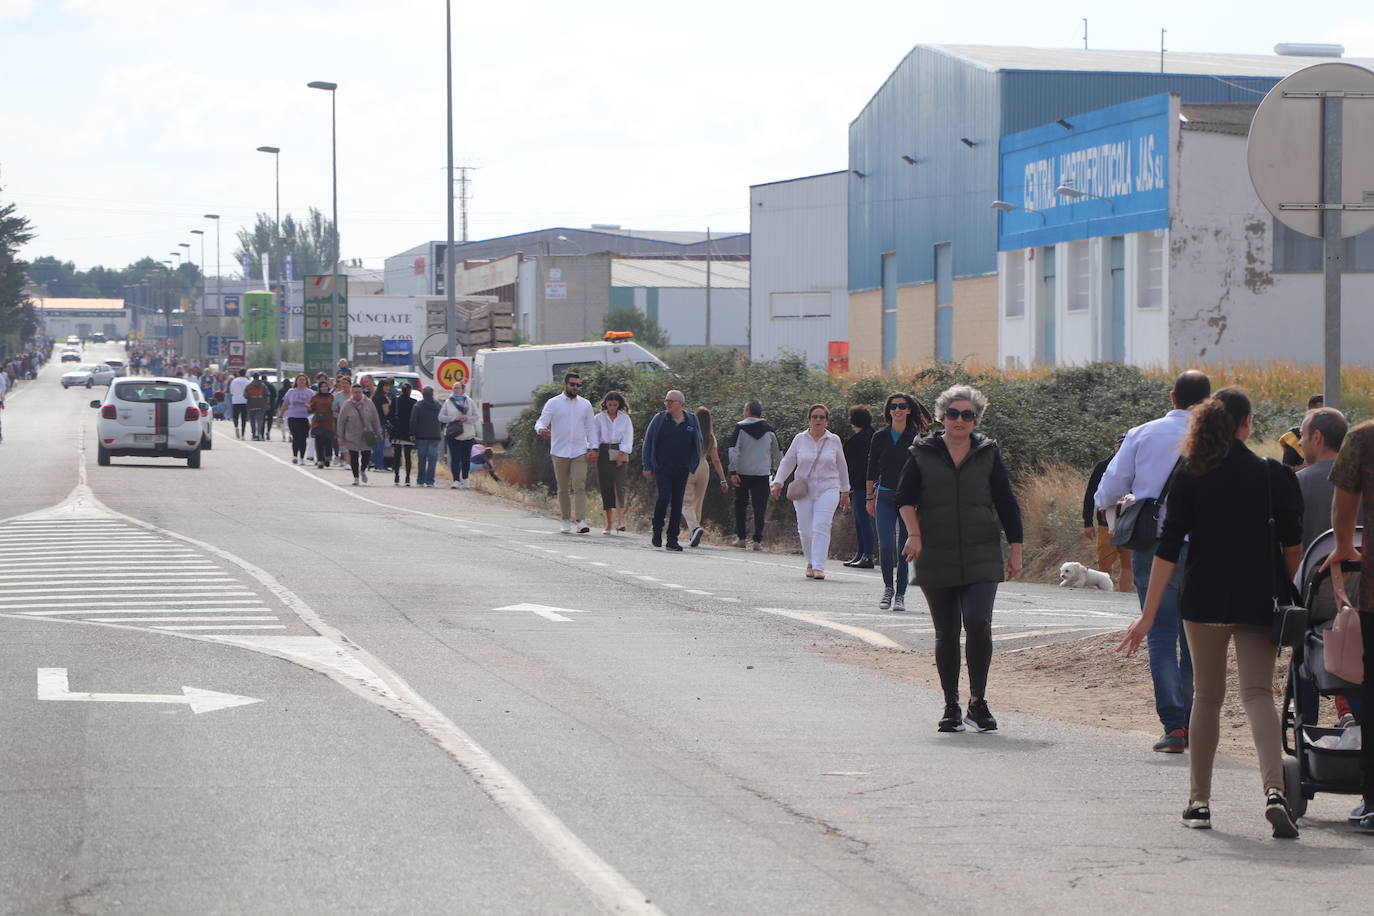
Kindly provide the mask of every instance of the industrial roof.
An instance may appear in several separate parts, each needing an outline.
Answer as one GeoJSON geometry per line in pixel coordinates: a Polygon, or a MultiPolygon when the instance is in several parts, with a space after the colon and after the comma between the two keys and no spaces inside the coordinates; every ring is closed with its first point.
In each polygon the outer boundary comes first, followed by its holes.
{"type": "MultiPolygon", "coordinates": [[[[707,284],[707,260],[613,259],[611,263],[612,287],[681,288],[705,288],[707,284]]],[[[749,288],[749,262],[737,260],[710,262],[710,284],[712,288],[749,288]]]]}
{"type": "Polygon", "coordinates": [[[1326,62],[1344,62],[1374,69],[1374,59],[1340,58],[1183,52],[1165,52],[1162,71],[1159,50],[1145,51],[1079,49],[1057,49],[1007,46],[950,45],[925,45],[931,49],[960,58],[990,71],[1056,71],[1113,72],[1262,77],[1283,77],[1314,64],[1326,62]]]}
{"type": "Polygon", "coordinates": [[[1180,110],[1181,129],[1186,130],[1242,136],[1246,136],[1258,105],[1257,103],[1182,103],[1180,110]]]}
{"type": "Polygon", "coordinates": [[[66,298],[36,297],[31,300],[37,310],[79,310],[83,309],[104,311],[121,310],[126,307],[126,301],[122,299],[104,298],[66,298]]]}

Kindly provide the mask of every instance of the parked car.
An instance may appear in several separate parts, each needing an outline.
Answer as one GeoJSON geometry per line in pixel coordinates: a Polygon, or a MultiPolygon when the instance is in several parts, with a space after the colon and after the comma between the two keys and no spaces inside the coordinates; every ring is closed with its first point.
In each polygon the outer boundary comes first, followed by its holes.
{"type": "Polygon", "coordinates": [[[181,379],[149,377],[116,380],[109,388],[104,399],[91,401],[91,406],[100,410],[97,422],[97,464],[108,467],[112,458],[129,456],[184,459],[190,468],[200,468],[202,447],[205,440],[208,410],[196,385],[181,379]]]}
{"type": "Polygon", "coordinates": [[[68,347],[61,352],[60,362],[81,362],[82,356],[81,351],[76,348],[68,347]]]}
{"type": "Polygon", "coordinates": [[[116,377],[124,377],[128,374],[126,365],[123,360],[114,359],[112,360],[104,360],[105,364],[115,370],[116,377]]]}
{"type": "Polygon", "coordinates": [[[74,386],[82,386],[90,388],[97,384],[109,385],[116,377],[115,370],[109,366],[102,364],[85,364],[65,373],[61,377],[61,382],[64,389],[74,386]]]}
{"type": "Polygon", "coordinates": [[[91,335],[91,343],[103,343],[107,342],[106,334],[99,332],[93,332],[91,335]]]}
{"type": "MultiPolygon", "coordinates": [[[[422,399],[422,393],[424,382],[419,374],[406,370],[396,371],[387,366],[379,368],[367,368],[355,369],[353,373],[353,379],[360,379],[365,375],[371,375],[375,383],[386,377],[394,381],[393,393],[399,393],[400,385],[408,383],[412,386],[412,399],[418,401],[422,399]]],[[[436,389],[436,396],[441,399],[445,396],[442,391],[436,389]]]]}

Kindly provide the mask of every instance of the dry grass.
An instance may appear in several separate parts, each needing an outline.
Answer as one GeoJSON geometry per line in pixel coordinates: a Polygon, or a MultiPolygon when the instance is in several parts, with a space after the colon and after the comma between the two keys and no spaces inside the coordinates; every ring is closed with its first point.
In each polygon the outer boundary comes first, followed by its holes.
{"type": "Polygon", "coordinates": [[[1087,475],[1065,465],[1052,465],[1042,469],[1019,488],[1018,497],[1021,507],[1025,539],[1023,556],[1024,570],[1022,577],[1026,581],[1058,582],[1058,567],[1064,562],[1073,560],[1092,566],[1095,559],[1095,543],[1084,539],[1081,513],[1082,501],[1087,483],[1087,475]]]}

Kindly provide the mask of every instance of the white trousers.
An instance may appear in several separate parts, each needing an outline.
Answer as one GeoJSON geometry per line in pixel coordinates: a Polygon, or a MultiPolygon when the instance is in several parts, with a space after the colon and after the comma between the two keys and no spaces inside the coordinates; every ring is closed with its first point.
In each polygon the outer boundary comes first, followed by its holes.
{"type": "Polygon", "coordinates": [[[818,570],[825,570],[830,541],[833,517],[839,503],[839,489],[830,489],[793,502],[802,550],[809,565],[818,570]]]}

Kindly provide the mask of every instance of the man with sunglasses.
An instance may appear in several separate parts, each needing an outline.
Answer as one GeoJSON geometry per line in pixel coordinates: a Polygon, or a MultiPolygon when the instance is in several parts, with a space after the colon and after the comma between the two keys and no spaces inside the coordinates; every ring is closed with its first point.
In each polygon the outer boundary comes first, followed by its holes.
{"type": "Polygon", "coordinates": [[[598,439],[595,431],[593,407],[588,400],[580,396],[582,381],[579,373],[569,372],[564,376],[564,394],[550,398],[545,404],[535,427],[536,433],[549,441],[557,485],[563,533],[570,532],[575,517],[578,533],[587,533],[591,529],[586,517],[587,466],[597,460],[598,439]]]}
{"type": "Polygon", "coordinates": [[[662,547],[666,515],[668,537],[666,550],[682,552],[677,536],[682,524],[682,510],[687,481],[702,459],[702,439],[696,416],[684,410],[685,397],[681,391],[671,390],[665,394],[663,411],[655,415],[646,429],[642,454],[644,478],[656,482],[658,494],[652,521],[652,543],[654,547],[662,547]]]}

